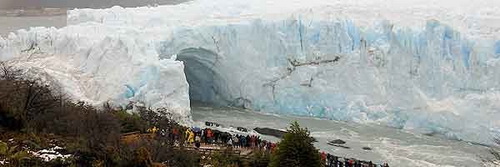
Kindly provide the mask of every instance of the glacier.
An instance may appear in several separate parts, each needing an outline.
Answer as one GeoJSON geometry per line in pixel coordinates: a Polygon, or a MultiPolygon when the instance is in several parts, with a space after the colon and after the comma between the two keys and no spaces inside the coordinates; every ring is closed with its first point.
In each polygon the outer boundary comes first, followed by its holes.
{"type": "Polygon", "coordinates": [[[497,63],[494,42],[480,45],[461,37],[461,34],[438,22],[431,21],[420,31],[404,29],[396,29],[388,23],[383,23],[370,29],[362,30],[350,21],[316,22],[299,18],[280,21],[267,21],[255,20],[244,24],[208,26],[176,30],[172,38],[163,41],[159,49],[160,55],[177,55],[177,59],[184,60],[192,99],[224,105],[233,105],[281,114],[290,114],[364,123],[375,123],[432,134],[443,134],[450,138],[486,142],[493,136],[480,136],[476,134],[493,135],[498,133],[498,107],[495,103],[499,96],[498,92],[497,63]]]}
{"type": "MultiPolygon", "coordinates": [[[[12,33],[5,39],[0,36],[0,59],[13,67],[23,70],[27,77],[40,79],[45,84],[52,85],[53,89],[60,91],[70,98],[76,101],[83,101],[96,106],[101,106],[105,103],[116,105],[125,106],[133,102],[143,102],[148,107],[165,109],[171,112],[173,117],[184,123],[190,122],[190,113],[188,91],[188,85],[184,74],[182,62],[169,59],[159,60],[154,50],[144,41],[131,38],[124,38],[117,35],[110,35],[118,29],[90,24],[85,25],[69,26],[61,29],[49,28],[33,28],[28,31],[22,30],[12,33]]],[[[124,30],[129,36],[134,32],[124,30]]]]}
{"type": "Polygon", "coordinates": [[[378,124],[426,134],[440,134],[449,138],[491,144],[491,139],[500,135],[500,104],[495,103],[500,99],[499,57],[500,52],[500,11],[495,5],[500,3],[492,0],[481,0],[471,5],[466,0],[430,2],[419,0],[405,2],[376,0],[346,1],[327,1],[313,0],[309,2],[276,0],[272,1],[257,0],[249,1],[198,0],[177,5],[153,7],[94,9],[75,9],[68,12],[68,26],[60,29],[48,28],[33,28],[29,30],[22,30],[0,39],[0,60],[7,60],[16,66],[42,76],[58,85],[74,98],[98,104],[108,101],[123,105],[131,101],[142,101],[153,108],[166,107],[186,122],[190,120],[189,101],[200,101],[220,105],[239,106],[265,112],[280,114],[306,116],[368,124],[378,124]]]}

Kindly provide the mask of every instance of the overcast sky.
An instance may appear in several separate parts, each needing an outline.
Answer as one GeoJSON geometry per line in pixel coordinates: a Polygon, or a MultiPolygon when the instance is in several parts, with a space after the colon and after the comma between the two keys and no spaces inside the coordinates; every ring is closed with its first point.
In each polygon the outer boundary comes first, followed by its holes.
{"type": "Polygon", "coordinates": [[[0,0],[0,8],[6,9],[15,8],[26,7],[24,8],[41,7],[66,8],[88,8],[86,7],[95,8],[99,8],[110,7],[116,5],[131,7],[140,6],[144,6],[150,4],[173,4],[185,1],[187,0],[0,0]]]}

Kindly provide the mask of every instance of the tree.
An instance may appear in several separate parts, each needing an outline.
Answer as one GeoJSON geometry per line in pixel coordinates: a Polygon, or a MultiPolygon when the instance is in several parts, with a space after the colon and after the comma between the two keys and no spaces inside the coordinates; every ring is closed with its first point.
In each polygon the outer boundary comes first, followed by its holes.
{"type": "Polygon", "coordinates": [[[283,140],[278,144],[277,150],[273,153],[271,162],[269,167],[318,167],[322,166],[321,159],[318,151],[313,144],[313,140],[310,136],[310,131],[306,128],[301,128],[298,123],[299,122],[294,121],[291,125],[287,132],[284,136],[283,140]]]}
{"type": "Polygon", "coordinates": [[[22,71],[16,69],[1,62],[0,63],[0,125],[1,125],[10,129],[24,129],[30,131],[39,126],[35,125],[33,120],[40,116],[50,112],[58,108],[61,102],[61,98],[52,92],[52,91],[48,85],[43,84],[42,80],[38,79],[24,79],[22,71]]]}

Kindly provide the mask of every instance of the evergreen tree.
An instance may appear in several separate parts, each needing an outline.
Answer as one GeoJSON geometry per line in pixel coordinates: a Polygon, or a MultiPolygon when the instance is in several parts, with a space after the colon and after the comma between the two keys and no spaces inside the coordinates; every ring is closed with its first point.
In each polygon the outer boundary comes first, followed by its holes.
{"type": "Polygon", "coordinates": [[[310,133],[307,128],[301,128],[295,120],[291,125],[287,132],[284,136],[283,140],[278,144],[277,150],[273,153],[271,162],[269,167],[318,167],[322,166],[320,155],[318,151],[313,144],[313,138],[310,137],[310,133]]]}

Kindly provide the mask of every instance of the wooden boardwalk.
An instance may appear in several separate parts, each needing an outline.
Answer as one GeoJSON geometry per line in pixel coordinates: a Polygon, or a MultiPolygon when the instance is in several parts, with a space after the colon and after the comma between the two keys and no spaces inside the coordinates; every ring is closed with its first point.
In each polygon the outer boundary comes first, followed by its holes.
{"type": "Polygon", "coordinates": [[[215,144],[202,144],[199,149],[192,146],[189,146],[185,148],[189,150],[197,151],[202,155],[207,155],[205,156],[211,155],[215,153],[221,153],[226,152],[227,154],[227,151],[234,155],[244,158],[248,158],[253,152],[254,151],[253,149],[245,148],[231,147],[227,146],[223,146],[215,144]]]}
{"type": "MultiPolygon", "coordinates": [[[[184,147],[186,150],[199,152],[202,156],[208,157],[213,154],[218,153],[227,153],[227,151],[236,156],[238,156],[245,159],[248,159],[251,154],[253,153],[253,149],[249,148],[236,147],[232,147],[224,145],[218,144],[201,144],[200,148],[195,148],[193,143],[184,147]]],[[[150,133],[130,132],[131,133],[126,133],[122,134],[121,141],[124,143],[128,143],[128,144],[132,143],[137,142],[142,139],[151,140],[155,137],[155,135],[150,133]]]]}

